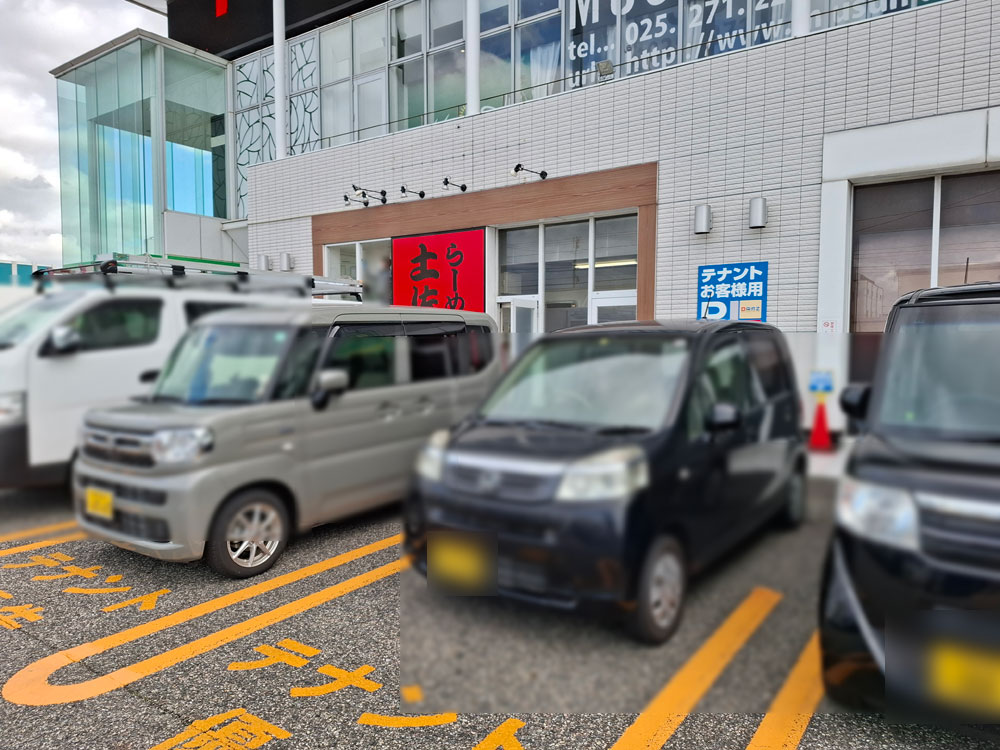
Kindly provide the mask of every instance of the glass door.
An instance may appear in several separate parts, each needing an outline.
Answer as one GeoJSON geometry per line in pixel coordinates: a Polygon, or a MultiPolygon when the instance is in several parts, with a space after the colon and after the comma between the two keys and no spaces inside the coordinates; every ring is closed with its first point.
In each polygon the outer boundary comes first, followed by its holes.
{"type": "Polygon", "coordinates": [[[541,332],[540,295],[522,295],[524,296],[498,297],[500,332],[509,341],[510,361],[516,358],[533,340],[541,332]]]}
{"type": "Polygon", "coordinates": [[[591,324],[615,322],[628,322],[636,319],[637,303],[637,293],[633,291],[616,291],[612,292],[594,292],[591,297],[589,308],[589,320],[591,324]]]}

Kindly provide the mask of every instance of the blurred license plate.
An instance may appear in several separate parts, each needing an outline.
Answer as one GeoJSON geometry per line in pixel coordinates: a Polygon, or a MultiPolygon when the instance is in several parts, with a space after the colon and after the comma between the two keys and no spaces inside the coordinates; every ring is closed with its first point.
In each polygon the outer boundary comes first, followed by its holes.
{"type": "Polygon", "coordinates": [[[85,508],[87,514],[107,520],[113,520],[114,516],[114,501],[113,494],[109,491],[102,490],[92,487],[87,487],[85,493],[85,508]]]}
{"type": "Polygon", "coordinates": [[[928,655],[928,691],[932,699],[957,708],[1000,716],[1000,652],[984,648],[972,647],[952,642],[942,642],[932,646],[928,655]]]}
{"type": "Polygon", "coordinates": [[[427,570],[430,581],[440,586],[459,593],[484,593],[495,586],[496,564],[495,552],[484,538],[474,535],[457,534],[448,532],[433,532],[428,535],[427,554],[427,570]]]}

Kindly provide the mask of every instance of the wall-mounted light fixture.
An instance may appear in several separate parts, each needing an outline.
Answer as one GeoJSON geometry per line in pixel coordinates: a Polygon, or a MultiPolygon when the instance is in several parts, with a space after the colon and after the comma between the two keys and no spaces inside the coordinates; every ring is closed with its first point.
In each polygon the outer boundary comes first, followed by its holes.
{"type": "Polygon", "coordinates": [[[294,257],[290,252],[285,251],[280,254],[280,271],[293,271],[295,266],[294,257]]]}
{"type": "Polygon", "coordinates": [[[261,254],[263,255],[258,256],[257,267],[259,271],[271,271],[271,260],[269,256],[261,254]]]}
{"type": "Polygon", "coordinates": [[[750,199],[749,208],[749,228],[763,228],[767,226],[768,220],[768,207],[766,198],[762,197],[755,197],[750,199]]]}
{"type": "Polygon", "coordinates": [[[548,174],[546,170],[536,171],[523,166],[520,162],[511,169],[510,175],[515,176],[521,172],[526,172],[538,175],[543,180],[547,179],[548,174]]]}
{"type": "Polygon", "coordinates": [[[355,196],[364,199],[372,198],[379,201],[384,205],[387,201],[387,192],[384,190],[376,190],[366,189],[352,184],[352,188],[355,192],[355,196]]]}
{"type": "Polygon", "coordinates": [[[345,206],[349,206],[351,202],[352,203],[357,203],[362,205],[365,207],[369,207],[369,202],[367,198],[361,199],[350,198],[346,193],[343,197],[345,202],[345,206]]]}
{"type": "Polygon", "coordinates": [[[713,229],[713,215],[712,206],[708,204],[703,204],[695,206],[694,227],[694,234],[707,234],[713,229]]]}
{"type": "Polygon", "coordinates": [[[462,192],[466,192],[468,186],[464,183],[457,184],[450,178],[446,176],[443,180],[443,185],[446,189],[452,187],[456,187],[462,192]]]}
{"type": "Polygon", "coordinates": [[[405,197],[407,194],[411,194],[418,195],[421,200],[425,197],[425,193],[423,190],[417,191],[408,190],[404,184],[400,189],[401,194],[405,197]]]}
{"type": "Polygon", "coordinates": [[[600,80],[603,81],[614,77],[615,71],[613,62],[608,59],[597,61],[596,70],[600,80]]]}

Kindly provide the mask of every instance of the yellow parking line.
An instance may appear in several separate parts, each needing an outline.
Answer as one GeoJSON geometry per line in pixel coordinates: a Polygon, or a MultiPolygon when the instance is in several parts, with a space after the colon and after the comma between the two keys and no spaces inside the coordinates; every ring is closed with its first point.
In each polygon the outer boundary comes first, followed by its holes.
{"type": "Polygon", "coordinates": [[[48,679],[62,668],[168,628],[200,617],[253,597],[399,543],[401,534],[275,578],[103,638],[44,657],[18,672],[3,686],[2,695],[7,701],[21,705],[42,706],[76,702],[102,695],[280,622],[396,573],[406,566],[406,560],[397,560],[193,641],[102,676],[76,684],[51,685],[48,679]]]}
{"type": "Polygon", "coordinates": [[[814,633],[800,655],[798,660],[759,726],[746,750],[794,750],[798,745],[824,692],[821,677],[821,660],[818,633],[814,633]]]}
{"type": "Polygon", "coordinates": [[[363,725],[394,728],[407,727],[411,728],[447,725],[457,721],[457,714],[449,713],[421,716],[388,716],[364,712],[358,719],[356,723],[363,725]]]}
{"type": "Polygon", "coordinates": [[[781,599],[781,593],[759,586],[753,590],[739,606],[673,677],[613,746],[611,750],[654,750],[662,747],[715,682],[729,663],[758,628],[781,599]]]}
{"type": "Polygon", "coordinates": [[[60,523],[52,524],[19,531],[0,536],[0,543],[5,543],[22,539],[40,536],[54,532],[68,530],[77,526],[76,521],[69,521],[60,523]]]}
{"type": "Polygon", "coordinates": [[[3,557],[50,547],[69,542],[85,539],[88,536],[83,532],[78,532],[60,537],[44,540],[23,545],[16,547],[0,550],[0,557],[3,557]]]}

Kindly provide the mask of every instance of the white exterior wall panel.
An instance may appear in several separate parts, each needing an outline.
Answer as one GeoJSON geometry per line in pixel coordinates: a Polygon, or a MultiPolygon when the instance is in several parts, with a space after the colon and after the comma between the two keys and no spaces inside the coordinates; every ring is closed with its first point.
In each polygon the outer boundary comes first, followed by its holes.
{"type": "Polygon", "coordinates": [[[769,320],[788,331],[817,331],[820,275],[820,229],[824,136],[842,131],[1000,105],[1000,74],[992,71],[994,39],[1000,55],[1000,9],[990,0],[954,1],[655,72],[463,118],[250,168],[249,212],[251,255],[291,250],[301,264],[311,259],[310,215],[345,210],[343,195],[353,183],[387,190],[394,201],[402,184],[435,197],[445,194],[442,177],[468,182],[470,190],[489,189],[537,179],[534,175],[510,176],[510,169],[517,161],[559,177],[654,161],[658,163],[656,314],[663,317],[692,317],[696,310],[696,269],[702,263],[762,259],[770,262],[769,320]],[[747,229],[748,200],[759,195],[769,200],[769,226],[762,230],[747,229]],[[712,204],[715,229],[708,235],[692,234],[694,205],[712,204]]]}

